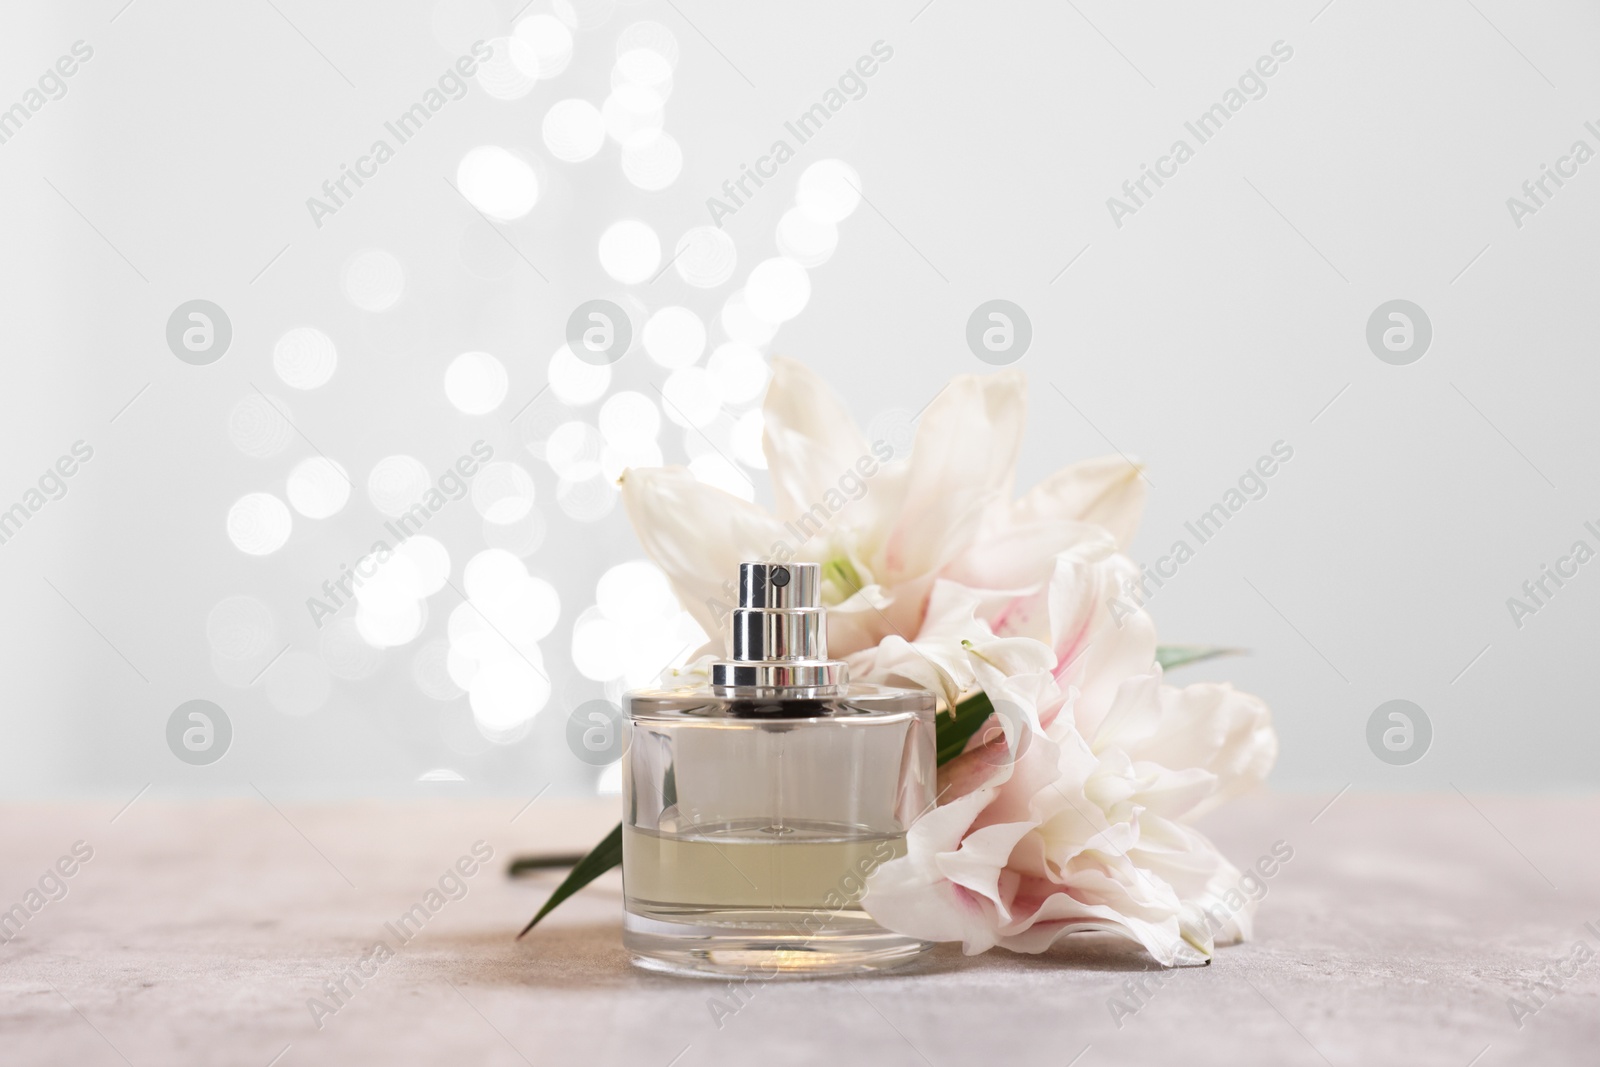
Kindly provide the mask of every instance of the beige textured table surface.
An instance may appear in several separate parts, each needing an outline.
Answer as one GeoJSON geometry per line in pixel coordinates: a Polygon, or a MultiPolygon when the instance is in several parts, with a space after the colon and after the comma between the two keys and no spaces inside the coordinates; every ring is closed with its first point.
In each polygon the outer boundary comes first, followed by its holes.
{"type": "Polygon", "coordinates": [[[1470,795],[1370,796],[1347,793],[1325,810],[1329,796],[1260,796],[1238,803],[1206,827],[1237,862],[1248,863],[1283,839],[1295,855],[1268,883],[1254,943],[1221,951],[1214,964],[1150,983],[1138,1011],[1115,1020],[1109,1003],[1146,970],[1138,953],[1082,938],[1035,958],[997,952],[969,959],[945,945],[912,971],[864,979],[767,982],[718,1027],[709,1001],[734,1004],[720,984],[647,974],[631,968],[619,945],[620,889],[614,874],[582,893],[520,944],[511,938],[560,876],[507,880],[505,859],[529,848],[586,846],[614,822],[614,805],[469,801],[271,806],[264,798],[180,805],[146,795],[119,815],[120,804],[0,807],[0,910],[22,902],[58,863],[74,872],[0,951],[0,1063],[96,1065],[572,1064],[658,1067],[724,1064],[1018,1065],[1186,1064],[1600,1064],[1600,951],[1518,1025],[1508,1004],[1514,996],[1535,1007],[1529,986],[1579,941],[1599,950],[1600,861],[1595,852],[1600,799],[1536,799],[1470,795]],[[364,955],[395,921],[481,840],[495,857],[360,987],[318,1028],[307,1002],[364,955]]]}

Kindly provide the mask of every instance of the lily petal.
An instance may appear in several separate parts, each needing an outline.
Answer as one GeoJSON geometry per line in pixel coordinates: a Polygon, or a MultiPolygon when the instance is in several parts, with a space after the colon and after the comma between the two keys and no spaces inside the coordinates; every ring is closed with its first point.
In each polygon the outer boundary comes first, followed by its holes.
{"type": "Polygon", "coordinates": [[[888,682],[904,679],[940,695],[951,708],[976,682],[967,651],[969,642],[987,642],[993,638],[986,624],[976,618],[978,595],[954,582],[935,581],[924,616],[914,639],[909,640],[900,633],[889,634],[874,647],[865,648],[846,658],[853,676],[865,681],[888,682]]]}
{"type": "Polygon", "coordinates": [[[960,554],[975,537],[988,507],[1004,498],[1011,490],[1025,416],[1025,380],[1019,372],[1010,371],[990,376],[956,376],[928,406],[919,421],[900,513],[884,547],[879,580],[887,583],[933,572],[960,554]]]}
{"type": "Polygon", "coordinates": [[[1023,525],[1044,520],[1067,520],[1100,525],[1111,532],[1120,548],[1126,550],[1136,533],[1144,507],[1146,491],[1140,468],[1119,454],[1080,462],[1064,468],[1037,485],[1011,507],[1012,523],[1023,525]]]}
{"type": "Polygon", "coordinates": [[[1155,714],[1144,718],[1136,731],[1130,726],[1121,730],[1119,744],[1136,760],[1150,760],[1172,770],[1201,769],[1216,777],[1216,789],[1186,816],[1191,820],[1262,783],[1277,759],[1278,743],[1269,708],[1258,698],[1226,684],[1200,683],[1181,688],[1162,685],[1155,702],[1155,714]]]}
{"type": "Polygon", "coordinates": [[[1138,579],[1138,568],[1123,555],[1100,555],[1088,549],[1059,555],[1048,593],[1050,628],[1058,659],[1057,680],[1081,690],[1074,709],[1081,732],[1093,737],[1122,682],[1130,676],[1151,673],[1155,668],[1156,634],[1148,614],[1124,592],[1124,582],[1138,579]]]}
{"type": "Polygon", "coordinates": [[[957,851],[974,818],[991,798],[988,790],[981,790],[926,812],[907,832],[907,854],[882,865],[870,874],[861,902],[864,909],[885,928],[933,941],[960,941],[969,955],[994,946],[996,926],[994,902],[949,881],[940,870],[940,856],[957,851]]]}
{"type": "Polygon", "coordinates": [[[777,356],[772,361],[772,375],[763,408],[764,448],[773,485],[777,515],[784,520],[795,519],[823,503],[830,493],[840,498],[840,477],[859,475],[856,464],[870,452],[867,442],[837,394],[803,363],[777,356]]]}
{"type": "Polygon", "coordinates": [[[1045,898],[1037,909],[1027,916],[1015,933],[1005,931],[996,942],[1001,946],[1016,952],[1043,953],[1063,936],[1074,932],[1097,931],[1114,933],[1140,944],[1158,963],[1167,967],[1196,965],[1206,963],[1206,955],[1185,940],[1183,926],[1177,917],[1159,921],[1152,921],[1128,914],[1113,906],[1082,902],[1067,893],[1055,893],[1045,898]]]}
{"type": "Polygon", "coordinates": [[[683,467],[629,469],[622,479],[621,496],[634,529],[647,555],[665,572],[682,606],[713,640],[725,641],[728,630],[724,620],[737,602],[737,592],[732,583],[740,563],[767,558],[783,529],[776,519],[763,509],[698,480],[683,467]]]}
{"type": "Polygon", "coordinates": [[[1050,633],[1045,591],[1054,572],[1057,556],[1075,549],[1084,554],[1108,555],[1116,546],[1104,528],[1084,523],[1051,520],[1015,524],[1004,518],[997,524],[986,521],[975,542],[943,571],[943,576],[985,593],[980,614],[989,621],[996,633],[1028,636],[1048,641],[1050,633]]]}
{"type": "Polygon", "coordinates": [[[991,901],[995,906],[1000,923],[1009,922],[1010,916],[1001,897],[1000,880],[1015,844],[1033,829],[1030,823],[995,824],[973,830],[966,835],[957,850],[936,856],[936,863],[941,874],[954,884],[991,901]]]}

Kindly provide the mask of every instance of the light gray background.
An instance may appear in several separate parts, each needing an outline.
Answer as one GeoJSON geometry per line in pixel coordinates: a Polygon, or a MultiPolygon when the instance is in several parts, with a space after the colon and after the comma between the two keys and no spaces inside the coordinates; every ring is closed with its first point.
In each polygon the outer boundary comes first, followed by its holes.
{"type": "MultiPolygon", "coordinates": [[[[1020,483],[1114,446],[1145,461],[1153,489],[1134,555],[1151,560],[1280,438],[1295,457],[1151,605],[1164,640],[1239,645],[1251,655],[1186,670],[1180,679],[1228,678],[1271,703],[1283,744],[1275,786],[1572,790],[1600,782],[1590,649],[1600,597],[1600,564],[1591,564],[1519,631],[1504,603],[1598,519],[1592,413],[1599,160],[1517,229],[1504,202],[1600,120],[1599,10],[1579,3],[1249,4],[878,4],[586,3],[572,67],[516,102],[473,91],[448,107],[343,211],[316,230],[303,203],[463,50],[439,43],[435,25],[505,31],[521,3],[98,2],[6,7],[0,25],[0,107],[11,104],[77,39],[95,56],[0,153],[0,287],[6,387],[0,394],[0,506],[9,506],[80,437],[96,456],[0,553],[0,654],[6,684],[0,791],[10,796],[271,791],[280,794],[589,791],[597,774],[566,750],[564,711],[602,691],[571,668],[570,627],[607,567],[640,554],[620,508],[598,523],[576,523],[556,507],[551,469],[526,453],[547,535],[527,564],[561,591],[562,619],[542,646],[557,692],[523,741],[465,754],[444,740],[465,708],[432,702],[411,683],[411,650],[441,632],[454,595],[437,595],[425,636],[307,718],[278,714],[257,685],[232,688],[213,673],[204,620],[217,601],[243,592],[271,604],[285,642],[317,652],[303,598],[382,528],[363,486],[376,459],[404,451],[439,470],[480,436],[509,456],[573,415],[547,395],[513,423],[510,416],[542,386],[568,312],[583,300],[626,292],[598,268],[597,235],[617,217],[644,218],[671,244],[707,217],[704,202],[880,38],[895,57],[729,224],[741,261],[733,282],[707,293],[672,273],[630,290],[648,308],[685,302],[708,320],[762,258],[804,165],[834,156],[855,166],[869,202],[841,224],[838,253],[812,274],[812,302],[772,343],[833,380],[862,421],[916,412],[952,374],[988,370],[965,348],[966,317],[985,299],[1015,300],[1031,316],[1030,413],[1020,483]],[[557,99],[605,97],[618,32],[639,19],[660,21],[682,48],[665,124],[685,150],[683,175],[664,193],[642,193],[622,180],[615,143],[583,165],[550,160],[538,124],[557,99]],[[284,550],[252,559],[229,544],[223,517],[243,492],[276,492],[307,443],[258,461],[229,445],[227,412],[257,386],[286,399],[301,431],[349,470],[358,492],[334,520],[297,522],[284,550]],[[1136,216],[1114,227],[1106,200],[1280,39],[1295,56],[1136,216]],[[536,162],[543,192],[530,216],[499,228],[548,279],[514,257],[446,183],[464,151],[500,144],[536,162]],[[473,348],[495,352],[511,371],[510,397],[494,415],[469,419],[446,404],[440,382],[450,357],[473,348]],[[217,700],[233,718],[233,749],[207,768],[180,764],[163,740],[170,711],[193,698],[217,700]],[[1415,700],[1433,719],[1433,748],[1419,764],[1390,768],[1366,749],[1366,718],[1390,698],[1415,700]],[[192,298],[216,300],[232,317],[232,350],[208,368],[179,363],[163,340],[169,313],[192,298]],[[340,370],[324,389],[294,394],[273,377],[274,340],[299,325],[316,325],[339,344],[340,370]],[[1427,309],[1435,340],[1420,363],[1386,366],[1365,345],[1368,314],[1395,297],[1427,309]],[[395,254],[408,274],[403,303],[381,315],[356,310],[340,292],[341,265],[374,246],[395,254]],[[415,781],[440,766],[466,779],[450,785],[415,781]]],[[[458,503],[430,527],[460,565],[485,542],[477,515],[458,503]]],[[[618,366],[617,386],[650,392],[666,373],[636,352],[618,366]]],[[[682,433],[664,432],[668,461],[683,459],[682,433]]]]}

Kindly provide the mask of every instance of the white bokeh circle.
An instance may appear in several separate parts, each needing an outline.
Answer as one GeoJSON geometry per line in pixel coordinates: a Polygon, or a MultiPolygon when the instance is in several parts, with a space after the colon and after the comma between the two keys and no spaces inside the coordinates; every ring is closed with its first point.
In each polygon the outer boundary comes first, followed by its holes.
{"type": "Polygon", "coordinates": [[[486,522],[501,525],[511,524],[525,517],[533,508],[535,497],[535,485],[532,475],[520,465],[509,461],[496,461],[484,465],[472,482],[471,495],[474,507],[486,522]]]}
{"type": "Polygon", "coordinates": [[[473,351],[458,355],[447,367],[444,378],[445,393],[450,403],[460,411],[470,415],[482,415],[493,411],[504,401],[509,385],[509,379],[504,365],[495,357],[487,352],[473,351]]]}
{"type": "Polygon", "coordinates": [[[662,130],[638,134],[624,143],[621,154],[621,168],[626,179],[637,188],[647,191],[659,191],[670,187],[682,172],[684,161],[683,151],[675,138],[662,130]]]}
{"type": "Polygon", "coordinates": [[[543,142],[554,158],[565,162],[581,162],[592,158],[604,144],[606,136],[605,125],[599,110],[589,101],[575,98],[561,101],[551,106],[544,117],[541,128],[543,142]]]}
{"type": "Polygon", "coordinates": [[[555,77],[565,70],[573,56],[573,36],[571,30],[553,15],[542,13],[530,16],[519,21],[513,31],[515,37],[531,46],[538,61],[538,77],[548,80],[555,77]]]}
{"type": "Polygon", "coordinates": [[[408,455],[391,455],[378,461],[370,471],[367,482],[368,499],[378,511],[391,518],[400,516],[419,502],[431,486],[427,468],[418,460],[408,455]]]}
{"type": "Polygon", "coordinates": [[[750,346],[761,346],[770,341],[776,332],[779,324],[760,318],[754,314],[748,304],[745,291],[741,290],[730,295],[725,302],[720,315],[720,321],[724,331],[731,340],[750,346]]]}
{"type": "Polygon", "coordinates": [[[519,99],[531,92],[541,75],[541,67],[538,52],[534,45],[520,36],[496,38],[489,42],[491,53],[490,58],[481,62],[476,76],[478,83],[487,95],[500,100],[519,99]]]}
{"type": "Polygon", "coordinates": [[[311,327],[299,327],[286,332],[276,342],[273,352],[273,369],[283,383],[295,389],[308,390],[317,388],[329,381],[337,368],[337,349],[330,337],[318,329],[311,327]]]}
{"type": "Polygon", "coordinates": [[[609,276],[623,284],[635,284],[648,280],[658,268],[661,255],[660,241],[654,230],[644,222],[633,219],[624,219],[612,224],[601,236],[598,247],[599,262],[609,276]]]}
{"type": "Polygon", "coordinates": [[[808,268],[818,266],[826,262],[836,250],[839,238],[837,225],[828,219],[818,216],[805,207],[793,207],[781,217],[776,230],[777,246],[784,256],[808,268]]]}
{"type": "Polygon", "coordinates": [[[291,506],[302,515],[311,519],[324,519],[338,513],[348,502],[351,489],[350,479],[342,466],[323,456],[313,456],[303,460],[292,468],[287,478],[286,495],[291,506]]]}
{"type": "Polygon", "coordinates": [[[804,309],[811,295],[811,284],[807,272],[799,263],[786,257],[774,257],[761,262],[751,272],[744,291],[748,309],[757,318],[777,325],[794,318],[804,309]]]}
{"type": "Polygon", "coordinates": [[[566,344],[552,355],[548,368],[548,380],[551,390],[559,400],[573,408],[591,403],[605,394],[612,381],[612,367],[608,364],[593,364],[578,358],[566,344]]]}
{"type": "Polygon", "coordinates": [[[713,226],[699,226],[686,231],[679,239],[675,248],[674,268],[683,280],[694,287],[708,289],[721,286],[731,279],[737,264],[737,249],[732,237],[724,231],[713,226]]]}
{"type": "Polygon", "coordinates": [[[642,332],[641,343],[653,361],[666,368],[673,369],[689,366],[697,362],[705,349],[707,334],[704,323],[691,309],[680,306],[668,306],[658,310],[648,319],[642,332]]]}
{"type": "Polygon", "coordinates": [[[706,369],[692,366],[673,370],[662,387],[663,408],[669,419],[681,426],[701,428],[710,424],[722,410],[722,394],[719,382],[706,369]]]}
{"type": "Polygon", "coordinates": [[[717,379],[725,401],[734,404],[744,403],[757,397],[765,387],[769,377],[768,367],[760,351],[752,346],[731,340],[717,347],[708,360],[707,370],[717,379]]]}
{"type": "Polygon", "coordinates": [[[512,221],[527,215],[537,203],[539,191],[538,177],[532,166],[502,147],[490,145],[473,148],[464,155],[457,167],[456,180],[457,188],[471,204],[490,218],[501,221],[512,221]]]}
{"type": "Polygon", "coordinates": [[[292,531],[292,518],[288,505],[271,493],[257,492],[247,494],[234,502],[227,515],[226,528],[229,539],[240,551],[249,555],[264,556],[275,552],[286,543],[292,531]]]}
{"type": "Polygon", "coordinates": [[[404,294],[406,279],[404,269],[397,258],[383,249],[369,249],[353,255],[345,264],[342,273],[342,288],[348,300],[359,309],[371,312],[385,311],[397,304],[404,294]]]}
{"type": "Polygon", "coordinates": [[[642,392],[624,391],[609,397],[601,407],[598,416],[598,427],[602,437],[607,445],[623,445],[638,442],[655,442],[660,430],[660,413],[655,403],[642,392]]]}
{"type": "Polygon", "coordinates": [[[861,184],[859,176],[849,165],[837,159],[825,159],[812,164],[800,175],[796,190],[796,202],[819,218],[836,223],[852,214],[861,200],[861,184]]]}

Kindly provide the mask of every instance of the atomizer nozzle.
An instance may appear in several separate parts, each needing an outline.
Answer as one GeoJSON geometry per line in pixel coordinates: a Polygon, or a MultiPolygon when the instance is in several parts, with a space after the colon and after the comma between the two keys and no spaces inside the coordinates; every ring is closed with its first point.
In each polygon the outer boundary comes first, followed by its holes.
{"type": "Polygon", "coordinates": [[[711,667],[711,682],[716,687],[800,690],[831,688],[847,684],[848,674],[845,663],[827,658],[825,611],[821,603],[821,569],[817,563],[770,564],[766,563],[742,563],[739,578],[739,605],[732,613],[732,658],[715,661],[711,667]]]}

